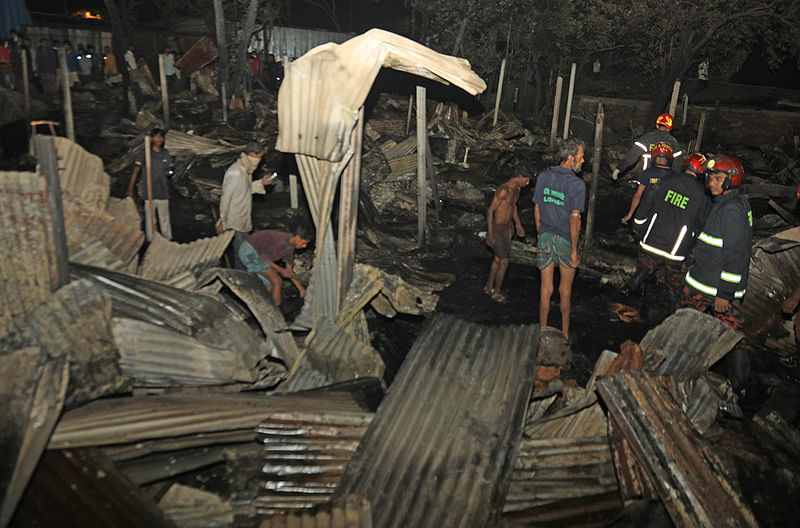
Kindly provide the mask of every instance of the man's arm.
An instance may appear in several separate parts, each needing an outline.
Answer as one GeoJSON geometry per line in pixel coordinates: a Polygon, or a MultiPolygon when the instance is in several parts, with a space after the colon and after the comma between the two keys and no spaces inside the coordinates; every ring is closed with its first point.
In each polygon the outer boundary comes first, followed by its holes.
{"type": "Polygon", "coordinates": [[[580,260],[578,256],[578,244],[581,226],[581,214],[579,210],[572,210],[570,218],[570,235],[572,248],[571,263],[570,265],[574,268],[578,267],[580,263],[580,260]]]}
{"type": "Polygon", "coordinates": [[[518,207],[516,202],[513,207],[513,213],[512,217],[514,222],[517,236],[521,238],[525,236],[525,232],[521,224],[518,212],[518,207]]]}
{"type": "Polygon", "coordinates": [[[621,220],[622,224],[627,224],[630,220],[634,213],[640,202],[645,189],[645,185],[639,184],[635,193],[632,198],[631,204],[630,208],[628,212],[621,220]]]}
{"type": "Polygon", "coordinates": [[[535,225],[538,235],[541,221],[540,216],[540,212],[538,203],[534,203],[534,211],[535,225]]]}
{"type": "Polygon", "coordinates": [[[740,210],[733,207],[724,212],[722,236],[724,243],[722,249],[724,267],[721,273],[719,287],[715,301],[714,308],[716,312],[724,312],[728,310],[730,302],[735,299],[735,291],[743,289],[742,282],[750,261],[750,249],[753,241],[747,237],[748,228],[746,219],[740,210]],[[741,250],[746,247],[746,251],[741,250]]]}
{"type": "Polygon", "coordinates": [[[139,174],[141,170],[141,166],[135,164],[132,174],[128,188],[127,196],[132,197],[135,183],[139,174]]]}

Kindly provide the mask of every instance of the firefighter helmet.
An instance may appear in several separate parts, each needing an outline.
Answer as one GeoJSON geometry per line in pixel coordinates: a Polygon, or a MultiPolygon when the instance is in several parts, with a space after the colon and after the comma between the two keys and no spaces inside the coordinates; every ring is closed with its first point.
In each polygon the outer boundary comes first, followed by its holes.
{"type": "Polygon", "coordinates": [[[725,155],[719,155],[707,161],[705,171],[709,175],[718,172],[724,173],[727,176],[723,182],[723,191],[727,191],[734,187],[738,187],[742,183],[744,172],[741,162],[736,157],[725,155]]]}
{"type": "Polygon", "coordinates": [[[704,165],[707,161],[705,156],[701,153],[695,152],[686,157],[683,163],[682,168],[683,172],[689,171],[693,173],[697,177],[701,176],[704,170],[704,165]]]}
{"type": "Polygon", "coordinates": [[[655,145],[653,149],[650,153],[652,158],[654,159],[659,156],[662,156],[668,158],[668,160],[672,160],[673,154],[673,150],[670,144],[665,142],[660,142],[655,145]]]}
{"type": "Polygon", "coordinates": [[[656,122],[656,126],[665,126],[668,130],[672,130],[673,124],[673,118],[671,114],[667,113],[663,113],[658,116],[656,122]]]}

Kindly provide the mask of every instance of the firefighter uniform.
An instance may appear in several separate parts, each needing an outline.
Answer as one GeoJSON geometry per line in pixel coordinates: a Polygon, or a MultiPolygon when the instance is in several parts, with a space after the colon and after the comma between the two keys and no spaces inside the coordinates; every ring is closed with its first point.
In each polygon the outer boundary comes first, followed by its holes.
{"type": "MultiPolygon", "coordinates": [[[[698,237],[695,252],[695,264],[686,272],[684,294],[681,305],[703,311],[709,310],[727,325],[737,331],[742,330],[741,301],[746,292],[752,243],[752,212],[748,201],[743,191],[737,187],[717,196],[713,202],[709,215],[698,237]],[[729,309],[723,313],[714,312],[713,307],[716,296],[730,302],[729,309]]],[[[749,358],[741,341],[731,353],[729,363],[729,377],[735,389],[746,381],[749,372],[749,358]]]]}
{"type": "Polygon", "coordinates": [[[692,175],[684,173],[669,175],[648,190],[642,204],[637,211],[634,221],[640,240],[640,249],[637,261],[637,272],[634,279],[639,281],[632,289],[636,289],[662,265],[666,272],[666,280],[671,302],[671,308],[674,309],[683,285],[682,264],[692,247],[696,236],[703,224],[708,206],[708,201],[703,188],[692,175]]]}
{"type": "Polygon", "coordinates": [[[672,147],[674,164],[673,162],[673,167],[680,167],[682,160],[682,153],[680,150],[678,142],[670,132],[666,130],[655,129],[647,132],[637,139],[617,167],[620,172],[624,172],[628,169],[636,164],[641,157],[642,161],[642,170],[646,170],[650,165],[651,155],[650,153],[658,143],[667,143],[672,147]]]}

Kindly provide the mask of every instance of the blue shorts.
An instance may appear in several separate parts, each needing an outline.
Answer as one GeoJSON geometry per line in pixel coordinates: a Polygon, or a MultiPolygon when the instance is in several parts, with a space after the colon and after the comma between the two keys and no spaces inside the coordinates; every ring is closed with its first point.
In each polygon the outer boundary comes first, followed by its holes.
{"type": "Polygon", "coordinates": [[[257,273],[259,277],[269,289],[270,286],[270,282],[261,272],[271,268],[270,264],[263,260],[252,245],[246,241],[241,244],[239,251],[239,257],[248,272],[257,273]]]}
{"type": "Polygon", "coordinates": [[[545,269],[551,264],[556,264],[570,268],[572,268],[571,263],[572,246],[570,242],[564,238],[554,233],[545,232],[539,235],[538,244],[538,265],[539,269],[545,269]]]}

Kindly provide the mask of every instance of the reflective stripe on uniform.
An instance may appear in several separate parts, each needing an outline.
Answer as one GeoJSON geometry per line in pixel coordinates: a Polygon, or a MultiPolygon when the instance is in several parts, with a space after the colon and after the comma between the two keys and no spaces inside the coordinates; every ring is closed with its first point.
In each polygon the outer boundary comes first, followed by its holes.
{"type": "MultiPolygon", "coordinates": [[[[697,290],[708,295],[713,296],[717,296],[717,288],[710,286],[704,284],[695,279],[691,276],[690,272],[686,272],[685,282],[697,290]]],[[[745,296],[746,290],[740,290],[734,292],[734,298],[741,298],[745,296]]]]}
{"type": "Polygon", "coordinates": [[[675,254],[680,246],[686,233],[688,229],[688,228],[685,224],[682,228],[680,233],[672,249],[671,254],[675,254]]]}
{"type": "Polygon", "coordinates": [[[638,225],[642,225],[647,222],[647,218],[640,219],[636,218],[634,218],[634,223],[638,225]]]}
{"type": "Polygon", "coordinates": [[[722,248],[724,244],[724,240],[721,238],[714,237],[702,231],[698,236],[698,240],[703,242],[712,246],[722,248]]]}
{"type": "Polygon", "coordinates": [[[645,145],[642,143],[637,141],[636,143],[635,141],[635,145],[642,149],[644,152],[648,152],[649,150],[649,148],[645,145]]]}
{"type": "Polygon", "coordinates": [[[742,280],[742,276],[738,274],[735,274],[724,271],[722,271],[720,275],[721,279],[731,283],[740,283],[742,280]]]}
{"type": "Polygon", "coordinates": [[[642,241],[639,246],[644,250],[657,255],[661,256],[670,260],[677,261],[682,261],[686,258],[683,256],[671,254],[659,249],[649,245],[642,241]]]}
{"type": "Polygon", "coordinates": [[[682,155],[682,151],[679,150],[679,151],[673,153],[673,158],[677,158],[678,156],[682,155]]]}

